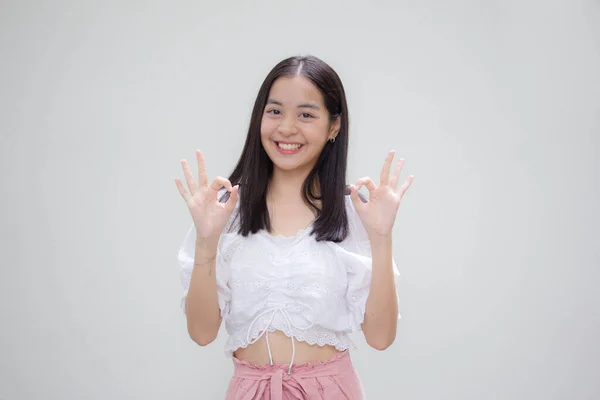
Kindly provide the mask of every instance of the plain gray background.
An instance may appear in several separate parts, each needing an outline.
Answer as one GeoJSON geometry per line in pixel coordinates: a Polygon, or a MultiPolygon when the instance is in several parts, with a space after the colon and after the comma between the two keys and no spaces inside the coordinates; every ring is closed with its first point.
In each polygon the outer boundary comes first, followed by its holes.
{"type": "Polygon", "coordinates": [[[231,361],[223,356],[224,332],[212,346],[201,348],[189,339],[179,302],[182,293],[175,254],[192,221],[172,179],[181,175],[180,158],[194,159],[195,148],[204,150],[210,175],[228,175],[241,151],[253,102],[262,79],[276,62],[291,55],[314,54],[334,66],[347,90],[351,121],[350,181],[366,175],[376,177],[390,147],[407,159],[405,171],[417,177],[401,206],[394,233],[395,253],[402,274],[401,319],[396,343],[384,353],[369,349],[360,335],[355,337],[360,349],[352,355],[370,399],[600,399],[600,232],[600,161],[600,1],[434,1],[316,2],[258,1],[254,2],[4,1],[0,4],[1,255],[0,296],[0,399],[221,399],[231,374],[231,361]]]}

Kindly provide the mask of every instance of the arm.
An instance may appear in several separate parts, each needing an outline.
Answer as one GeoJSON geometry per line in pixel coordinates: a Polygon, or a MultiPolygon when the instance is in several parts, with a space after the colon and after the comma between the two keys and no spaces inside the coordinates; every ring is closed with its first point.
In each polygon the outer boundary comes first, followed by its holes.
{"type": "Polygon", "coordinates": [[[351,185],[351,196],[357,212],[367,232],[371,248],[372,263],[371,268],[372,273],[371,284],[365,308],[365,317],[362,327],[366,340],[372,347],[382,350],[390,346],[395,339],[397,327],[398,309],[394,275],[394,265],[392,257],[392,230],[401,199],[412,182],[414,178],[411,174],[401,187],[397,188],[399,178],[404,162],[404,158],[398,161],[392,175],[390,173],[395,151],[391,150],[388,154],[380,175],[380,185],[376,186],[370,177],[359,179],[356,186],[351,185]],[[358,189],[365,185],[369,191],[369,202],[363,203],[359,198],[358,189]]]}
{"type": "Polygon", "coordinates": [[[195,246],[194,265],[188,293],[186,299],[186,305],[187,327],[190,338],[203,347],[216,339],[221,322],[221,318],[217,295],[216,272],[215,274],[217,248],[218,240],[210,239],[211,240],[202,239],[197,237],[195,246]]]}
{"type": "Polygon", "coordinates": [[[396,335],[398,319],[398,310],[397,297],[392,260],[392,240],[391,235],[387,236],[375,236],[370,239],[372,254],[372,272],[371,285],[366,305],[365,317],[362,328],[367,343],[372,347],[378,350],[384,350],[394,342],[396,335]]]}
{"type": "Polygon", "coordinates": [[[185,299],[185,307],[188,333],[193,340],[200,345],[207,345],[216,338],[221,322],[221,313],[217,288],[216,268],[219,263],[217,252],[220,237],[237,203],[238,197],[238,185],[233,187],[230,181],[218,176],[209,187],[207,183],[207,174],[202,153],[198,149],[196,153],[198,165],[198,183],[194,180],[188,164],[186,160],[181,160],[189,192],[178,177],[174,179],[180,194],[187,204],[193,220],[195,233],[193,266],[191,264],[191,230],[188,236],[189,240],[183,246],[189,246],[189,250],[180,251],[180,261],[183,256],[182,267],[182,275],[184,286],[187,291],[185,299]],[[225,203],[221,203],[218,196],[220,190],[225,190],[231,192],[229,198],[225,203]]]}

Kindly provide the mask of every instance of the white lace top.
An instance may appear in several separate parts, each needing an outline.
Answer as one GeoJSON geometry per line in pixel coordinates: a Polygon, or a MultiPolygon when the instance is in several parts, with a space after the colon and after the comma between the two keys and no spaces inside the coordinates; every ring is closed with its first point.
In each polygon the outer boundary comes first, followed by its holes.
{"type": "MultiPolygon", "coordinates": [[[[238,234],[235,228],[229,234],[227,226],[219,241],[216,263],[216,275],[219,306],[229,337],[225,347],[226,354],[230,356],[236,349],[247,347],[266,332],[281,331],[293,339],[307,342],[312,345],[332,345],[340,351],[355,347],[347,334],[361,329],[371,280],[371,255],[370,244],[365,230],[348,194],[345,199],[349,225],[349,234],[342,243],[317,242],[311,234],[312,225],[291,237],[274,236],[263,230],[245,237],[238,234]]],[[[192,225],[179,250],[180,275],[184,291],[180,305],[185,313],[185,299],[189,286],[194,263],[195,229],[192,225]]],[[[395,261],[393,265],[396,286],[398,291],[399,273],[395,261]]]]}

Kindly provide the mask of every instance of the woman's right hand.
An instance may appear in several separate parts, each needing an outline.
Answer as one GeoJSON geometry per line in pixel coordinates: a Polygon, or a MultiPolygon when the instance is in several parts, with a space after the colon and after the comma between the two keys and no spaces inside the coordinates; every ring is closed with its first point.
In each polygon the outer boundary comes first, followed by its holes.
{"type": "Polygon", "coordinates": [[[179,178],[175,178],[175,182],[179,192],[185,201],[192,216],[196,231],[197,237],[203,239],[213,239],[217,240],[226,226],[238,200],[238,185],[232,187],[231,183],[228,179],[221,177],[216,177],[210,186],[208,184],[208,178],[203,156],[200,150],[196,151],[198,170],[198,182],[194,181],[188,164],[185,159],[181,161],[183,167],[185,179],[190,192],[188,192],[179,178]],[[230,197],[226,203],[219,202],[218,195],[218,191],[223,187],[230,192],[230,197]]]}

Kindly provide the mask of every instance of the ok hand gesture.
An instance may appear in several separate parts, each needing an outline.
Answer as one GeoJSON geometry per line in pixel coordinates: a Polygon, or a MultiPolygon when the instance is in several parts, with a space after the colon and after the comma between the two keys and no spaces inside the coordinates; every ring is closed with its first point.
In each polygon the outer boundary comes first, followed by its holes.
{"type": "Polygon", "coordinates": [[[232,187],[231,183],[228,179],[221,177],[216,177],[209,187],[208,184],[208,178],[203,156],[198,149],[196,152],[198,168],[198,182],[194,181],[188,164],[185,159],[181,161],[183,167],[185,178],[189,191],[188,192],[179,178],[175,178],[175,182],[179,192],[185,201],[192,216],[196,231],[197,237],[204,239],[218,239],[226,225],[234,209],[238,199],[238,185],[232,187]],[[230,197],[226,203],[219,202],[217,195],[219,190],[224,187],[230,193],[230,197]]]}
{"type": "Polygon", "coordinates": [[[359,179],[356,184],[350,186],[352,199],[356,210],[370,238],[377,236],[390,236],[401,200],[406,191],[410,186],[414,178],[411,174],[401,187],[397,188],[399,177],[404,163],[404,159],[399,159],[392,175],[390,176],[391,165],[395,154],[395,150],[391,150],[387,156],[381,172],[380,181],[380,185],[376,186],[374,182],[368,177],[359,179]],[[369,191],[369,201],[363,204],[358,195],[358,191],[362,186],[366,186],[369,191]]]}

